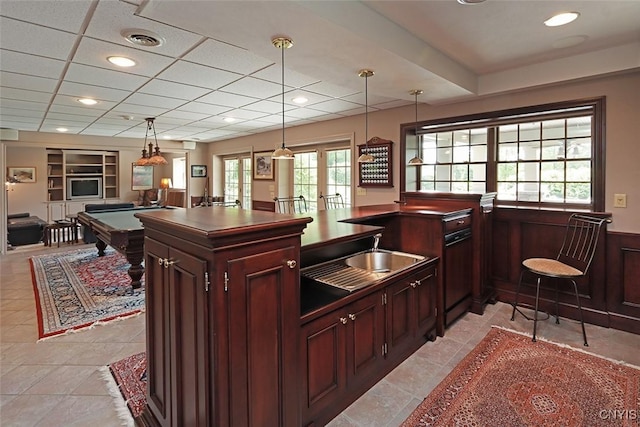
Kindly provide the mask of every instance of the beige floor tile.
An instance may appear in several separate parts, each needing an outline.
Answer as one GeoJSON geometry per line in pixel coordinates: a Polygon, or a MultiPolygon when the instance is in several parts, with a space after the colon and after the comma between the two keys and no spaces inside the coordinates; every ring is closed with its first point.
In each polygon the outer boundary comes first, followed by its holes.
{"type": "Polygon", "coordinates": [[[54,395],[62,394],[63,396],[72,392],[99,368],[96,366],[87,366],[65,365],[63,366],[58,366],[53,369],[36,383],[23,392],[23,394],[54,395]]]}

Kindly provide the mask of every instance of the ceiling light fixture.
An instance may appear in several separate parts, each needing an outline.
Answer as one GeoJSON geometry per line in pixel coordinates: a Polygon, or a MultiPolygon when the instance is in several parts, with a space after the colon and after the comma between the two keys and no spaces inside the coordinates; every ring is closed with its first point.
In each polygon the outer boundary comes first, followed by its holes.
{"type": "Polygon", "coordinates": [[[142,156],[134,164],[138,166],[151,166],[164,165],[168,164],[167,160],[162,156],[159,147],[156,134],[154,123],[155,118],[146,118],[147,126],[142,152],[142,156]],[[147,140],[150,130],[152,130],[155,143],[155,151],[154,148],[154,144],[151,142],[148,143],[148,152],[147,149],[147,140]]]}
{"type": "Polygon", "coordinates": [[[90,98],[81,98],[77,101],[85,105],[95,105],[99,102],[95,100],[90,98]]]}
{"type": "Polygon", "coordinates": [[[421,147],[421,139],[418,133],[418,103],[417,99],[418,95],[422,94],[424,90],[416,89],[408,92],[415,97],[415,131],[416,143],[417,149],[416,156],[409,160],[408,165],[414,166],[418,166],[424,163],[421,157],[422,148],[421,147]]]}
{"type": "Polygon", "coordinates": [[[61,132],[67,132],[68,130],[68,128],[62,127],[58,127],[57,129],[56,127],[56,131],[61,132]]]}
{"type": "Polygon", "coordinates": [[[131,67],[137,64],[136,63],[135,61],[129,58],[118,56],[111,56],[106,59],[111,63],[117,66],[122,67],[131,67]]]}
{"type": "Polygon", "coordinates": [[[292,102],[293,102],[297,104],[303,104],[308,102],[308,100],[306,97],[302,96],[298,96],[294,98],[293,97],[292,102]]]}
{"type": "Polygon", "coordinates": [[[457,0],[458,2],[459,3],[465,5],[472,5],[482,3],[486,0],[457,0]]]}
{"type": "Polygon", "coordinates": [[[226,117],[222,119],[224,120],[222,121],[229,123],[235,122],[236,119],[232,117],[226,117]]]}
{"type": "Polygon", "coordinates": [[[371,163],[375,161],[375,158],[369,153],[368,140],[368,78],[374,75],[374,71],[363,69],[359,71],[358,75],[365,78],[365,147],[364,152],[360,155],[358,159],[358,163],[371,163]]]}
{"type": "Polygon", "coordinates": [[[294,45],[291,39],[284,37],[278,37],[271,40],[274,47],[281,49],[282,71],[282,143],[281,147],[276,149],[272,154],[272,158],[283,160],[292,160],[294,156],[293,152],[285,146],[285,82],[284,78],[285,72],[284,51],[294,45]]]}
{"type": "Polygon", "coordinates": [[[564,13],[557,14],[548,19],[544,23],[545,25],[551,27],[561,26],[567,24],[576,20],[579,16],[579,12],[566,12],[564,13]]]}

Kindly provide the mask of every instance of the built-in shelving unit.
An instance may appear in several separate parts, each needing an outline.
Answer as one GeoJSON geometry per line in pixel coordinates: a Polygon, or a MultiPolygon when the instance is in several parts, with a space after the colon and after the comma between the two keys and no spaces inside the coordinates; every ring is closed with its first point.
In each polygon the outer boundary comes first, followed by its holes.
{"type": "Polygon", "coordinates": [[[63,201],[67,199],[66,188],[68,177],[97,177],[102,178],[102,199],[118,198],[118,152],[104,151],[66,150],[54,149],[47,149],[48,201],[63,201]]]}

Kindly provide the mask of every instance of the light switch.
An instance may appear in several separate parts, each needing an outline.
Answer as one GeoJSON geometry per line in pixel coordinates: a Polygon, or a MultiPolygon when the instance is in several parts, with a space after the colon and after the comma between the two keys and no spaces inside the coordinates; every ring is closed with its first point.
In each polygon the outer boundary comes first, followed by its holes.
{"type": "Polygon", "coordinates": [[[357,195],[361,196],[365,196],[367,194],[366,189],[367,188],[359,187],[357,189],[357,195]]]}
{"type": "Polygon", "coordinates": [[[270,190],[268,191],[274,192],[275,190],[275,188],[273,184],[271,184],[272,185],[269,185],[268,189],[270,190]]]}
{"type": "Polygon", "coordinates": [[[626,208],[627,206],[627,195],[625,194],[614,194],[614,207],[622,208],[626,208]]]}

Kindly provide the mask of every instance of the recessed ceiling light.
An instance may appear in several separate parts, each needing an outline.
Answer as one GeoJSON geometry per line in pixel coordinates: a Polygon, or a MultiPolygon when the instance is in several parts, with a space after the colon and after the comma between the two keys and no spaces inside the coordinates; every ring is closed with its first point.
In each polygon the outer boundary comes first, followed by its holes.
{"type": "Polygon", "coordinates": [[[63,127],[60,127],[56,128],[56,131],[61,132],[67,132],[68,130],[68,129],[63,127]]]}
{"type": "Polygon", "coordinates": [[[236,119],[232,117],[227,117],[223,118],[223,122],[224,121],[228,123],[234,122],[236,119]]]}
{"type": "Polygon", "coordinates": [[[163,138],[164,139],[168,140],[172,138],[170,135],[164,135],[163,138]]]}
{"type": "Polygon", "coordinates": [[[561,26],[569,23],[575,20],[579,17],[579,12],[564,12],[566,13],[561,13],[553,16],[545,21],[544,22],[545,25],[550,27],[561,26]]]}
{"type": "Polygon", "coordinates": [[[117,56],[111,56],[106,59],[113,64],[120,67],[131,67],[137,64],[134,60],[125,57],[117,56]]]}
{"type": "Polygon", "coordinates": [[[292,102],[293,102],[297,104],[303,104],[308,102],[308,100],[306,97],[302,96],[298,96],[294,98],[293,97],[292,102]]]}
{"type": "Polygon", "coordinates": [[[459,4],[467,5],[478,4],[483,2],[486,0],[457,0],[459,4]]]}
{"type": "Polygon", "coordinates": [[[79,102],[85,105],[94,105],[98,103],[96,100],[89,98],[82,98],[78,99],[79,102]]]}

